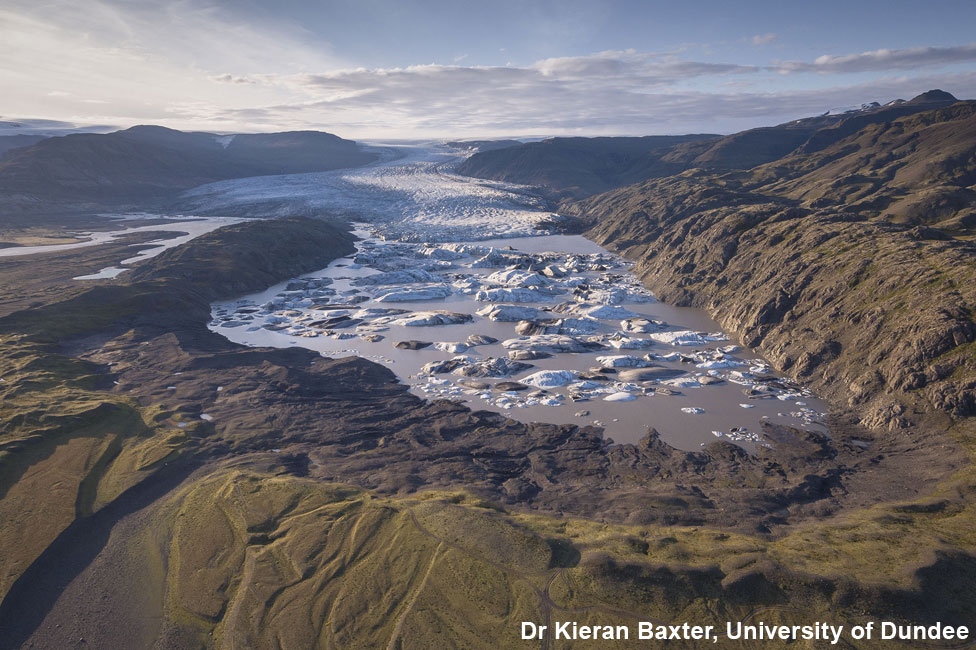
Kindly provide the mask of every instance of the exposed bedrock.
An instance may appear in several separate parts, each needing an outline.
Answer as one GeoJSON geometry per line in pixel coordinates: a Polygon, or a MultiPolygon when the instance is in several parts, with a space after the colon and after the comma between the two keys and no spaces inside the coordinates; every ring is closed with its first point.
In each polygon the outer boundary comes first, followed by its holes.
{"type": "Polygon", "coordinates": [[[630,195],[622,206],[611,201],[590,204],[599,214],[598,223],[589,233],[595,240],[639,262],[635,270],[661,300],[704,308],[746,345],[759,348],[780,369],[806,383],[837,406],[854,408],[864,423],[873,428],[906,428],[917,424],[918,417],[938,413],[959,417],[976,414],[976,369],[971,348],[976,332],[971,312],[976,302],[974,245],[954,239],[929,239],[923,231],[829,210],[813,211],[719,188],[705,181],[683,178],[654,183],[630,195]]]}
{"type": "Polygon", "coordinates": [[[746,345],[757,347],[782,370],[809,385],[839,408],[853,408],[863,423],[875,429],[912,430],[927,419],[943,429],[949,419],[976,415],[976,370],[974,309],[976,305],[976,247],[965,233],[952,230],[939,213],[911,216],[902,209],[932,192],[960,188],[973,182],[972,167],[958,161],[973,158],[976,103],[962,102],[955,106],[869,127],[815,154],[798,153],[750,172],[718,174],[696,171],[615,190],[577,203],[572,209],[591,225],[587,236],[637,262],[635,271],[662,301],[704,308],[746,345]],[[850,176],[854,168],[862,169],[864,178],[850,176]],[[865,191],[854,191],[863,180],[865,191]]]}

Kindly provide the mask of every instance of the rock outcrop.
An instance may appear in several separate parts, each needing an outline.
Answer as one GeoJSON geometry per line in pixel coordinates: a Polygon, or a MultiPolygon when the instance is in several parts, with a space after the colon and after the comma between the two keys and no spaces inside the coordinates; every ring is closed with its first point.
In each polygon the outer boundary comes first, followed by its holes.
{"type": "Polygon", "coordinates": [[[778,367],[810,385],[834,403],[854,409],[868,426],[909,429],[925,416],[939,413],[954,417],[976,416],[976,322],[976,247],[969,239],[969,226],[976,211],[971,187],[976,179],[976,102],[961,102],[952,106],[866,127],[814,153],[798,153],[748,172],[713,174],[697,171],[655,180],[592,197],[575,205],[575,212],[592,225],[588,236],[638,262],[636,271],[661,300],[704,308],[749,346],[760,348],[778,367]],[[942,203],[931,197],[956,197],[942,203]]]}

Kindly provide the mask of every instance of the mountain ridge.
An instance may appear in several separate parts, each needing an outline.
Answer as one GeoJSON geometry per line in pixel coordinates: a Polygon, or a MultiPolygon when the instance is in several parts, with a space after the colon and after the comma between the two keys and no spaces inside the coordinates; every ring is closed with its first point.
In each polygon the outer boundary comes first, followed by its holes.
{"type": "Polygon", "coordinates": [[[108,134],[75,134],[48,138],[27,147],[9,150],[0,163],[0,205],[10,210],[48,210],[73,203],[88,207],[164,200],[183,190],[216,180],[252,176],[323,171],[366,164],[379,158],[356,143],[325,132],[307,131],[223,136],[202,132],[185,132],[154,125],[141,125],[108,134]]]}
{"type": "MultiPolygon", "coordinates": [[[[770,127],[760,127],[724,136],[675,136],[675,141],[660,140],[661,144],[634,155],[632,142],[636,138],[555,138],[472,155],[457,169],[460,174],[478,177],[539,186],[542,193],[555,200],[574,200],[652,178],[661,178],[696,168],[734,170],[750,169],[783,158],[792,152],[811,153],[819,151],[869,125],[886,122],[924,111],[948,106],[958,101],[948,92],[932,89],[910,100],[882,105],[867,105],[860,110],[802,118],[770,127]],[[600,173],[607,167],[606,158],[630,156],[627,163],[613,174],[600,173]],[[542,147],[566,149],[564,155],[543,157],[536,153],[542,147]],[[603,182],[580,182],[595,177],[603,182]]],[[[671,136],[646,136],[650,138],[667,138],[671,136]]]]}
{"type": "Polygon", "coordinates": [[[923,421],[976,416],[976,358],[971,351],[976,335],[976,250],[973,240],[976,217],[976,101],[959,103],[867,126],[813,154],[796,153],[752,170],[722,171],[694,170],[617,189],[564,206],[588,227],[587,236],[637,262],[637,273],[659,297],[672,303],[702,307],[748,345],[757,347],[781,369],[815,388],[823,396],[858,410],[865,425],[911,431],[923,421]]]}

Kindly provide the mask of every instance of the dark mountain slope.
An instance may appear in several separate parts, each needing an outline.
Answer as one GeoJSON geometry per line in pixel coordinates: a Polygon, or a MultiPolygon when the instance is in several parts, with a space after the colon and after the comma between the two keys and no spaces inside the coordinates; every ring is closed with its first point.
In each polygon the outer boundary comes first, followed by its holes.
{"type": "Polygon", "coordinates": [[[10,135],[8,136],[0,136],[0,159],[2,159],[5,153],[11,150],[30,146],[39,142],[47,138],[49,136],[37,135],[10,135]]]}
{"type": "Polygon", "coordinates": [[[539,186],[555,198],[582,197],[652,177],[668,175],[684,169],[681,165],[663,161],[661,156],[674,145],[718,138],[713,135],[689,135],[685,136],[651,136],[636,138],[557,138],[477,153],[464,162],[458,169],[460,174],[539,186]]]}
{"type": "Polygon", "coordinates": [[[517,140],[503,139],[505,140],[480,140],[458,141],[449,141],[445,143],[447,146],[465,150],[472,152],[482,152],[516,146],[523,144],[517,140]]]}
{"type": "Polygon", "coordinates": [[[623,188],[576,203],[573,209],[592,226],[591,238],[638,261],[638,272],[658,295],[667,301],[704,307],[748,345],[760,347],[780,368],[813,385],[825,397],[857,409],[866,425],[912,430],[919,425],[976,415],[976,250],[964,225],[952,236],[944,230],[901,224],[913,213],[912,222],[968,224],[975,208],[972,189],[976,136],[976,103],[965,102],[882,124],[873,124],[815,154],[796,154],[750,172],[712,173],[699,170],[623,188]],[[950,196],[956,202],[940,211],[925,210],[926,196],[950,196]]]}
{"type": "Polygon", "coordinates": [[[952,94],[939,90],[931,90],[917,96],[909,101],[897,101],[878,107],[873,107],[865,111],[842,115],[843,119],[817,130],[797,153],[814,153],[870,125],[888,122],[920,112],[950,105],[958,101],[952,94]]]}
{"type": "Polygon", "coordinates": [[[951,94],[936,90],[925,93],[908,102],[898,101],[882,106],[874,104],[840,114],[828,114],[796,120],[775,126],[752,129],[727,136],[684,136],[684,140],[666,137],[646,138],[559,138],[507,148],[501,151],[476,153],[459,168],[460,174],[539,186],[553,199],[578,198],[645,180],[673,175],[693,168],[717,170],[746,170],[779,160],[795,151],[802,154],[816,153],[871,125],[885,123],[920,112],[948,106],[957,101],[951,94]]]}
{"type": "Polygon", "coordinates": [[[973,187],[976,183],[976,102],[960,102],[948,107],[889,122],[873,124],[813,154],[798,152],[775,163],[755,170],[747,186],[793,199],[812,207],[840,206],[868,217],[879,215],[889,220],[913,224],[937,224],[956,231],[976,224],[973,187]]]}
{"type": "Polygon", "coordinates": [[[376,155],[362,151],[356,143],[327,133],[301,132],[224,136],[205,133],[187,133],[156,126],[140,126],[109,134],[78,134],[46,139],[30,147],[11,151],[0,164],[0,202],[7,207],[29,207],[50,209],[52,204],[78,202],[96,205],[125,203],[164,198],[182,190],[215,180],[260,175],[321,171],[364,164],[376,159],[376,155]]]}

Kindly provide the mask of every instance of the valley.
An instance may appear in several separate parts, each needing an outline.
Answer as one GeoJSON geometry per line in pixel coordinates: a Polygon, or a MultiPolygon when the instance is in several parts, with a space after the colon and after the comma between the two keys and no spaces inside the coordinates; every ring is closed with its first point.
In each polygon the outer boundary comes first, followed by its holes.
{"type": "MultiPolygon", "coordinates": [[[[144,204],[147,226],[124,229],[90,215],[65,217],[59,233],[93,240],[0,249],[0,269],[8,288],[0,308],[0,647],[201,648],[352,647],[599,647],[594,643],[519,642],[519,622],[576,620],[580,625],[734,621],[789,625],[887,620],[961,625],[971,621],[974,559],[972,246],[969,229],[973,104],[930,97],[777,130],[658,143],[644,161],[630,138],[617,159],[627,168],[586,185],[588,157],[573,158],[583,169],[569,176],[532,162],[543,183],[520,175],[518,165],[488,180],[465,177],[482,154],[440,145],[340,146],[357,166],[227,178],[205,168],[201,183],[162,178],[144,204]],[[778,144],[749,159],[731,154],[757,138],[778,144]]],[[[131,187],[116,196],[83,194],[94,205],[142,203],[131,187]]],[[[496,165],[532,146],[506,142],[485,152],[496,165]]],[[[791,644],[721,638],[725,647],[778,648],[791,644]]],[[[59,236],[55,218],[39,215],[35,225],[59,236]]],[[[193,139],[222,165],[231,164],[203,138],[193,139]]],[[[35,205],[19,188],[7,206],[35,205]]],[[[31,213],[20,211],[7,224],[14,233],[31,213]]],[[[16,182],[0,168],[0,188],[16,182]]]]}

